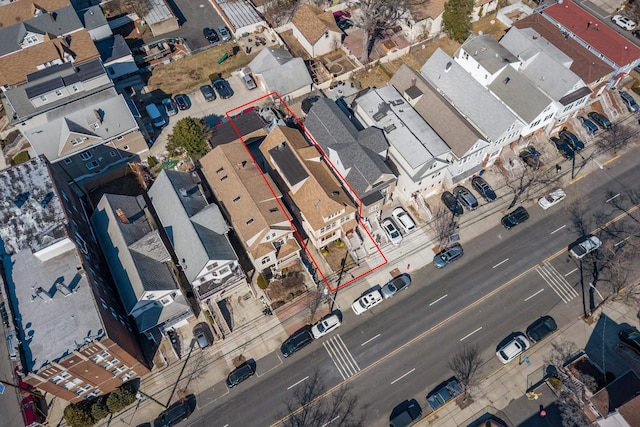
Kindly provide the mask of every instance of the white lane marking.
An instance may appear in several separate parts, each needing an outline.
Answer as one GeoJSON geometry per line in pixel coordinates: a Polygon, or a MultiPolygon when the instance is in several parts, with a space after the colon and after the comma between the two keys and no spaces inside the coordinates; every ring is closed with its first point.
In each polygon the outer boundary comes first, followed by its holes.
{"type": "Polygon", "coordinates": [[[541,289],[535,293],[524,299],[525,302],[534,297],[540,293],[543,292],[544,289],[545,288],[541,289]]]}
{"type": "Polygon", "coordinates": [[[562,274],[561,274],[550,264],[544,263],[534,268],[541,277],[557,295],[561,298],[564,303],[568,303],[572,299],[579,296],[577,292],[567,281],[562,274]]]}
{"type": "Polygon", "coordinates": [[[499,266],[508,261],[509,259],[510,258],[506,258],[506,259],[497,264],[492,267],[494,269],[499,266]]]}
{"type": "Polygon", "coordinates": [[[431,306],[442,300],[448,296],[448,294],[446,294],[441,297],[430,303],[429,306],[431,306]]]}
{"type": "Polygon", "coordinates": [[[474,334],[482,329],[482,327],[480,327],[478,328],[465,336],[460,339],[460,341],[462,341],[474,334]]]}
{"type": "Polygon", "coordinates": [[[576,271],[578,270],[578,268],[574,268],[574,269],[564,275],[564,277],[566,277],[570,275],[576,271]]]}
{"type": "Polygon", "coordinates": [[[323,345],[343,379],[343,380],[357,373],[361,369],[353,357],[339,334],[336,335],[323,343],[323,345]]]}
{"type": "Polygon", "coordinates": [[[617,193],[617,194],[611,197],[604,202],[607,203],[608,203],[616,198],[620,196],[620,193],[617,193]]]}
{"type": "Polygon", "coordinates": [[[310,377],[308,376],[304,378],[292,385],[287,388],[287,390],[289,390],[294,387],[305,381],[310,377]]]}
{"type": "Polygon", "coordinates": [[[566,224],[558,228],[550,233],[552,235],[566,227],[566,224]]]}
{"type": "Polygon", "coordinates": [[[336,417],[330,420],[326,423],[321,426],[321,427],[325,427],[332,423],[334,421],[341,417],[340,416],[336,416],[336,417]]]}
{"type": "Polygon", "coordinates": [[[413,369],[404,374],[390,383],[392,385],[398,381],[402,379],[416,370],[415,369],[414,367],[413,369]]]}
{"type": "Polygon", "coordinates": [[[378,334],[366,341],[361,344],[361,347],[365,345],[374,340],[380,336],[380,334],[378,334]]]}
{"type": "Polygon", "coordinates": [[[614,247],[616,247],[622,244],[630,238],[632,236],[629,236],[624,239],[614,244],[614,247]]]}

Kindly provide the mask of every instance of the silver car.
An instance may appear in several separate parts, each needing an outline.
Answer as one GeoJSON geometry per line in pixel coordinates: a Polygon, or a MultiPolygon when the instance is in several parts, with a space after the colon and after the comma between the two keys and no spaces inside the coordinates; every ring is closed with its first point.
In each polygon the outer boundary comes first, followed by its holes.
{"type": "Polygon", "coordinates": [[[390,241],[394,245],[399,245],[402,241],[402,235],[398,229],[395,224],[390,218],[385,218],[382,223],[382,227],[390,241]]]}
{"type": "Polygon", "coordinates": [[[393,279],[383,286],[381,291],[384,298],[387,299],[392,297],[399,292],[409,287],[411,283],[411,279],[408,274],[403,274],[393,279]]]}
{"type": "Polygon", "coordinates": [[[545,210],[548,209],[566,198],[566,194],[563,190],[558,188],[552,191],[548,194],[538,200],[538,204],[545,210]]]}
{"type": "Polygon", "coordinates": [[[442,268],[463,256],[463,249],[461,245],[457,244],[443,250],[434,256],[433,262],[436,268],[442,268]]]}
{"type": "Polygon", "coordinates": [[[570,254],[577,259],[581,259],[590,253],[595,251],[602,245],[602,241],[597,237],[593,235],[587,235],[578,240],[569,250],[570,254]]]}

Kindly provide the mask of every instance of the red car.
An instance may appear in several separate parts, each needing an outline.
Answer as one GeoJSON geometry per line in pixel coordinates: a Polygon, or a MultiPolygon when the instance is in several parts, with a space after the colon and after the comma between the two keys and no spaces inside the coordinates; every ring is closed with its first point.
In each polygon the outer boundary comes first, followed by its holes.
{"type": "Polygon", "coordinates": [[[351,16],[350,12],[346,11],[337,11],[333,13],[334,18],[336,21],[337,22],[342,20],[351,18],[351,16]]]}

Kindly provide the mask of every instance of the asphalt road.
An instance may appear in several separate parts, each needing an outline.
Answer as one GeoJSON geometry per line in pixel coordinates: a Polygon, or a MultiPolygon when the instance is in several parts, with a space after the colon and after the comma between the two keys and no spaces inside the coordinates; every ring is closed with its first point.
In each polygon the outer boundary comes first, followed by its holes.
{"type": "Polygon", "coordinates": [[[484,361],[481,375],[486,376],[498,369],[507,371],[518,365],[517,360],[503,366],[494,355],[499,343],[515,332],[522,331],[539,316],[551,314],[561,328],[583,313],[583,291],[580,285],[580,266],[566,254],[567,246],[581,235],[574,227],[567,208],[579,202],[589,231],[621,213],[605,200],[620,192],[615,201],[627,209],[633,205],[623,194],[633,188],[640,177],[631,154],[627,155],[603,170],[598,170],[565,189],[569,197],[560,204],[545,212],[537,206],[530,207],[531,219],[508,232],[498,225],[472,241],[464,244],[465,257],[444,269],[438,270],[429,265],[413,273],[413,282],[410,288],[360,316],[355,316],[349,307],[344,309],[342,327],[327,337],[318,340],[286,360],[276,353],[257,361],[257,375],[229,391],[223,384],[215,384],[210,394],[198,396],[199,410],[188,425],[227,426],[264,426],[272,423],[288,413],[285,402],[291,402],[294,391],[300,389],[317,371],[327,389],[342,383],[344,378],[356,376],[348,382],[352,394],[359,397],[358,410],[368,426],[386,425],[391,409],[405,399],[416,398],[425,407],[425,394],[452,374],[447,365],[449,357],[465,343],[479,343],[484,361]]]}

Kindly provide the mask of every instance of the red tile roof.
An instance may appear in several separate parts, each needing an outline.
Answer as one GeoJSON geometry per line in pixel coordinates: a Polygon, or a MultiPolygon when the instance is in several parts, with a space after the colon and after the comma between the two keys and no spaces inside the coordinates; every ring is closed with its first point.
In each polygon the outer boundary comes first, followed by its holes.
{"type": "Polygon", "coordinates": [[[640,58],[640,48],[622,36],[592,15],[578,6],[570,0],[564,0],[563,2],[551,6],[544,9],[541,13],[551,18],[557,22],[570,32],[594,48],[621,67],[628,65],[640,58]],[[590,21],[592,25],[587,25],[590,21]]]}

